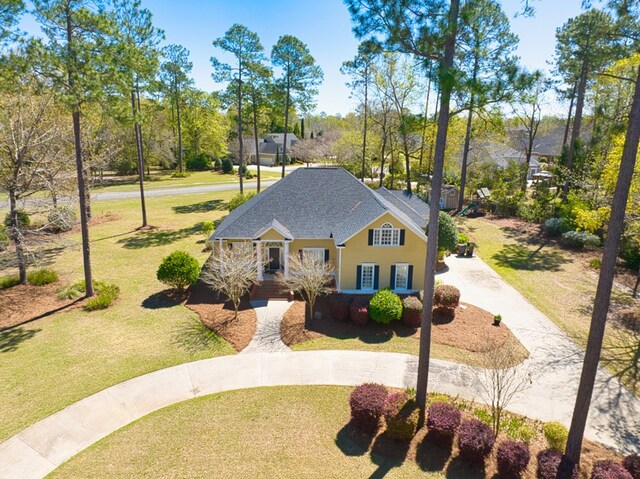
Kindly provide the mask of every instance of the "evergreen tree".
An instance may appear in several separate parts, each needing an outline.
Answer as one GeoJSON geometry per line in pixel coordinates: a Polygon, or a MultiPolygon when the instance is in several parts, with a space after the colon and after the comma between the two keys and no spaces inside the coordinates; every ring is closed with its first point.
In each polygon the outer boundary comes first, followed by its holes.
{"type": "Polygon", "coordinates": [[[262,113],[269,110],[269,97],[268,93],[272,78],[272,70],[265,65],[260,61],[248,63],[246,83],[248,87],[249,101],[252,119],[253,132],[256,164],[257,170],[257,192],[259,193],[261,189],[261,172],[258,130],[259,132],[259,119],[262,113]]]}

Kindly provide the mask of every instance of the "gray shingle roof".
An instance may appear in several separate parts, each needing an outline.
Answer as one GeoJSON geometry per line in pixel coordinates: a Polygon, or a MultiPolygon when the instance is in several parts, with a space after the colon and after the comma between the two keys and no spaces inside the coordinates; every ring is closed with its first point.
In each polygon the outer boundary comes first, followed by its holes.
{"type": "Polygon", "coordinates": [[[424,236],[420,215],[409,204],[416,206],[416,198],[408,199],[409,203],[400,200],[393,194],[395,201],[384,197],[360,182],[352,174],[341,168],[298,168],[287,176],[231,212],[214,232],[212,239],[232,239],[241,238],[256,239],[272,227],[281,232],[286,231],[288,238],[333,239],[338,246],[386,212],[390,212],[400,219],[407,227],[424,236]]]}
{"type": "Polygon", "coordinates": [[[376,192],[408,216],[412,221],[423,229],[427,227],[429,212],[429,207],[426,202],[425,202],[416,196],[404,190],[389,190],[383,187],[375,191],[376,192]]]}

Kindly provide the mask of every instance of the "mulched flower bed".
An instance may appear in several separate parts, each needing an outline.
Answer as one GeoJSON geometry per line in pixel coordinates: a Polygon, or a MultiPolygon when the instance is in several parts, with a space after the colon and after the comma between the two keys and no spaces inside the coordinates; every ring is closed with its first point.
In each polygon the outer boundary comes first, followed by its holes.
{"type": "Polygon", "coordinates": [[[25,285],[18,285],[0,291],[0,330],[1,330],[39,319],[63,310],[68,310],[78,307],[82,307],[80,301],[74,300],[57,300],[57,290],[61,284],[55,283],[43,286],[25,285]]]}

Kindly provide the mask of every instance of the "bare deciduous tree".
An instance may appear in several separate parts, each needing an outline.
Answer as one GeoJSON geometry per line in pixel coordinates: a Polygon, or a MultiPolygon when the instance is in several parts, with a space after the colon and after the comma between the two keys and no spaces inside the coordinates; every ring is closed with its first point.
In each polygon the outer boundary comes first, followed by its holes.
{"type": "Polygon", "coordinates": [[[243,248],[234,248],[230,249],[224,248],[214,252],[211,256],[209,261],[203,272],[202,277],[203,281],[209,285],[213,290],[222,294],[233,304],[234,310],[234,315],[233,320],[237,318],[239,306],[242,298],[250,290],[251,286],[258,283],[257,275],[259,270],[262,266],[258,261],[255,255],[249,254],[243,248]]]}
{"type": "Polygon", "coordinates": [[[333,291],[332,283],[333,279],[333,268],[329,263],[318,260],[311,255],[307,254],[291,254],[289,257],[289,275],[285,276],[281,271],[276,275],[276,282],[286,289],[300,293],[309,308],[309,314],[306,320],[313,318],[313,311],[317,298],[322,295],[333,291]]]}

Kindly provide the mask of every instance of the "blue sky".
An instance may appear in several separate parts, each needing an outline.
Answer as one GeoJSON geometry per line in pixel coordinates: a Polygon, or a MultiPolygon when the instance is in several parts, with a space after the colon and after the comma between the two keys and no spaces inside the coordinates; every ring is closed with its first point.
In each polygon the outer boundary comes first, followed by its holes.
{"type": "MultiPolygon", "coordinates": [[[[317,112],[324,111],[329,114],[339,113],[344,114],[353,109],[354,104],[349,97],[349,91],[339,70],[342,62],[352,58],[357,48],[357,42],[352,33],[350,18],[346,7],[341,0],[143,0],[143,5],[153,12],[156,25],[165,30],[167,43],[181,44],[190,50],[193,64],[193,76],[199,88],[207,90],[220,89],[211,78],[210,56],[222,53],[213,49],[212,40],[221,36],[233,23],[240,23],[258,33],[268,54],[281,34],[292,34],[304,41],[323,70],[325,77],[317,101],[317,112]]],[[[569,18],[579,13],[581,0],[539,0],[535,1],[536,15],[532,18],[513,18],[520,5],[520,0],[502,0],[503,7],[512,21],[512,30],[521,37],[518,52],[524,65],[531,69],[539,68],[548,69],[547,62],[553,58],[555,29],[569,18]]]]}

